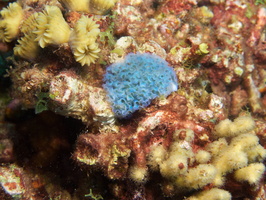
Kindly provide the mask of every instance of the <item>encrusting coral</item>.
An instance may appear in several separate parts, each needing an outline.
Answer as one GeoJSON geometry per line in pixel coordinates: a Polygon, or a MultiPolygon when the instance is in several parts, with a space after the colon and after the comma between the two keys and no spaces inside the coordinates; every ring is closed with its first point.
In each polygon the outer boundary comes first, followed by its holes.
{"type": "MultiPolygon", "coordinates": [[[[251,161],[249,160],[248,153],[253,150],[256,155],[257,159],[265,158],[266,156],[266,152],[264,149],[263,152],[257,151],[257,146],[260,146],[258,142],[258,137],[252,134],[245,133],[233,138],[229,145],[228,146],[223,148],[217,156],[213,157],[212,161],[214,165],[217,169],[217,172],[216,176],[214,180],[214,184],[217,186],[222,186],[224,183],[224,177],[226,174],[238,169],[240,169],[247,166],[251,161]]],[[[256,173],[256,171],[249,171],[249,173],[256,173]]],[[[257,179],[259,180],[261,177],[257,179]]]]}
{"type": "MultiPolygon", "coordinates": [[[[153,173],[160,173],[165,182],[174,189],[169,193],[165,191],[165,195],[170,196],[184,192],[198,190],[207,187],[222,187],[225,183],[227,178],[227,174],[233,173],[236,181],[243,182],[247,182],[251,185],[257,185],[262,178],[265,167],[261,162],[266,158],[266,150],[258,143],[259,139],[256,135],[242,130],[255,131],[255,125],[251,130],[249,123],[240,127],[238,136],[230,136],[231,132],[226,135],[231,138],[227,143],[227,137],[218,138],[210,143],[202,147],[195,145],[196,140],[194,131],[190,129],[179,129],[174,131],[170,138],[170,145],[165,146],[164,142],[155,144],[149,143],[150,146],[146,157],[143,157],[141,145],[134,149],[134,142],[132,147],[124,147],[126,141],[116,142],[115,146],[120,148],[131,149],[133,154],[137,154],[136,159],[137,164],[129,167],[125,157],[123,157],[123,171],[116,164],[106,164],[113,161],[111,153],[108,160],[106,156],[102,157],[102,153],[106,154],[109,151],[103,147],[99,142],[100,140],[104,141],[104,138],[112,136],[120,138],[121,134],[119,130],[116,130],[117,133],[111,133],[99,135],[89,134],[84,134],[78,144],[79,150],[75,156],[78,162],[92,166],[98,166],[101,162],[104,167],[103,171],[109,178],[114,179],[114,174],[121,178],[125,176],[128,167],[128,178],[139,184],[144,184],[151,177],[153,173]],[[244,176],[245,172],[250,176],[244,176]],[[98,144],[102,147],[97,148],[98,144]],[[110,165],[113,168],[109,169],[110,165]]],[[[137,132],[132,136],[135,140],[147,131],[152,130],[156,133],[155,128],[157,123],[162,120],[158,111],[157,115],[148,118],[145,122],[138,124],[137,132]]],[[[210,199],[214,198],[215,191],[218,192],[219,199],[231,199],[230,192],[223,190],[215,188],[201,192],[193,198],[205,197],[210,199]]],[[[249,116],[245,116],[246,120],[254,124],[254,120],[249,116]]],[[[216,131],[220,129],[216,129],[224,122],[221,121],[214,129],[216,131]]],[[[244,118],[242,116],[235,119],[236,122],[244,118]]],[[[109,148],[113,145],[108,143],[109,148]]]]}
{"type": "MultiPolygon", "coordinates": [[[[215,166],[211,164],[207,164],[207,163],[210,158],[206,159],[205,162],[206,164],[199,164],[195,166],[195,154],[193,153],[192,144],[194,138],[188,137],[191,132],[193,135],[193,131],[189,130],[180,130],[175,133],[173,137],[176,140],[170,145],[169,152],[163,151],[165,153],[160,159],[155,155],[161,155],[155,152],[159,150],[155,147],[153,147],[149,157],[149,164],[155,165],[156,162],[159,167],[160,173],[166,178],[170,181],[178,188],[182,190],[190,190],[197,189],[201,188],[206,185],[212,183],[213,180],[217,172],[217,170],[215,166]],[[188,136],[185,138],[179,139],[181,134],[188,136]]],[[[158,147],[160,150],[161,148],[159,145],[158,147]]]]}
{"type": "MultiPolygon", "coordinates": [[[[236,181],[246,181],[250,184],[257,184],[261,179],[265,169],[265,166],[261,163],[257,163],[266,158],[266,150],[258,143],[259,139],[257,136],[248,132],[255,129],[254,120],[249,116],[241,116],[233,121],[237,123],[243,120],[250,123],[241,124],[238,130],[238,136],[233,137],[229,145],[228,145],[224,137],[207,145],[205,150],[200,150],[196,153],[193,152],[193,144],[194,138],[189,136],[192,133],[191,130],[182,130],[175,132],[173,136],[174,140],[170,147],[168,152],[161,145],[152,147],[150,154],[148,158],[149,164],[153,170],[159,170],[162,176],[173,182],[176,187],[185,190],[199,189],[208,184],[212,184],[218,187],[222,186],[224,184],[226,174],[234,171],[236,181]],[[186,136],[185,138],[181,138],[181,134],[186,136]],[[200,163],[195,166],[195,162],[200,163]],[[252,154],[252,160],[250,156],[248,156],[252,154]]],[[[225,119],[215,126],[215,135],[219,134],[219,130],[221,130],[220,134],[225,133],[223,129],[227,129],[225,136],[232,137],[231,127],[226,126],[221,126],[221,124],[225,124],[229,119],[225,119]]],[[[236,126],[231,121],[230,126],[236,126]]]]}
{"type": "Polygon", "coordinates": [[[204,150],[200,150],[196,153],[195,158],[196,162],[201,163],[207,163],[211,158],[211,154],[207,151],[204,150]]]}
{"type": "Polygon", "coordinates": [[[0,40],[6,42],[10,42],[16,38],[18,37],[19,31],[19,26],[23,19],[23,15],[24,13],[22,7],[16,2],[12,3],[10,3],[8,7],[3,9],[0,13],[1,17],[0,22],[0,40]]]}
{"type": "Polygon", "coordinates": [[[77,74],[73,71],[69,70],[60,73],[51,80],[50,86],[49,90],[52,97],[52,101],[55,105],[55,112],[59,113],[63,112],[67,116],[71,116],[77,118],[81,120],[85,123],[90,124],[93,120],[98,121],[104,123],[112,123],[114,119],[113,113],[109,104],[105,99],[106,95],[105,91],[101,88],[93,87],[84,83],[77,74]]]}
{"type": "MultiPolygon", "coordinates": [[[[223,186],[225,179],[225,175],[237,169],[235,176],[237,180],[244,180],[241,176],[243,171],[248,172],[251,177],[255,176],[257,181],[259,181],[265,168],[260,165],[259,173],[255,168],[250,166],[258,166],[255,164],[251,164],[249,163],[261,162],[266,156],[266,152],[264,148],[259,144],[259,138],[255,135],[249,132],[255,130],[255,123],[253,119],[249,116],[241,116],[237,118],[232,122],[226,119],[218,123],[215,127],[214,135],[221,137],[233,137],[228,145],[225,139],[221,138],[214,142],[207,145],[206,148],[212,155],[212,164],[217,168],[217,173],[213,183],[217,186],[223,186]]],[[[248,176],[246,179],[249,180],[248,176]]]]}

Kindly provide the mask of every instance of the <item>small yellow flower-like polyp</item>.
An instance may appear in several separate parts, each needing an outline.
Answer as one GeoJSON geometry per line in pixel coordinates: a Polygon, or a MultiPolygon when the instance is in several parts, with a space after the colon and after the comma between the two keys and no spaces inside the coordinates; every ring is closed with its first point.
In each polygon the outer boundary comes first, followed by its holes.
{"type": "Polygon", "coordinates": [[[39,42],[39,45],[43,48],[49,45],[57,45],[68,42],[70,34],[70,28],[67,23],[63,17],[61,10],[56,6],[50,6],[46,5],[44,11],[38,14],[37,21],[37,29],[33,32],[38,36],[35,40],[39,42]]]}
{"type": "Polygon", "coordinates": [[[21,6],[18,3],[14,2],[15,3],[10,3],[8,7],[3,9],[0,13],[1,17],[0,24],[0,40],[6,42],[10,42],[18,36],[19,32],[19,28],[20,24],[23,19],[23,10],[21,6]]]}
{"type": "Polygon", "coordinates": [[[33,60],[38,55],[40,46],[39,48],[37,41],[34,41],[35,37],[35,34],[27,34],[19,40],[18,41],[19,45],[18,43],[14,48],[14,54],[17,56],[19,56],[28,60],[33,60]]]}
{"type": "Polygon", "coordinates": [[[29,60],[34,60],[38,54],[40,48],[38,44],[38,41],[35,41],[36,37],[37,37],[35,33],[33,32],[36,30],[38,13],[34,13],[31,15],[25,20],[24,21],[21,26],[21,31],[24,35],[23,37],[18,40],[18,44],[14,47],[14,53],[15,55],[23,58],[29,60]]]}
{"type": "Polygon", "coordinates": [[[82,16],[77,22],[71,34],[70,39],[70,45],[75,58],[77,62],[79,62],[83,67],[86,63],[86,65],[90,65],[91,63],[95,63],[95,61],[98,57],[98,54],[100,51],[96,42],[97,37],[100,32],[98,26],[92,18],[89,18],[85,16],[82,16]]]}

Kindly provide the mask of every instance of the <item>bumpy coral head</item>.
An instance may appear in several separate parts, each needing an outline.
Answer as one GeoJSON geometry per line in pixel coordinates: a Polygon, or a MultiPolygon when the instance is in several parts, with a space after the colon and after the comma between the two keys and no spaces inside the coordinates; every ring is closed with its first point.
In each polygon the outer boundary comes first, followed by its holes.
{"type": "Polygon", "coordinates": [[[124,118],[129,116],[135,111],[148,106],[154,98],[161,96],[167,96],[178,88],[177,78],[175,73],[173,69],[169,67],[167,62],[158,56],[146,53],[142,54],[138,53],[138,54],[129,53],[122,62],[115,63],[108,67],[104,79],[105,82],[104,87],[108,94],[110,102],[112,103],[112,107],[115,114],[118,118],[124,118]]]}

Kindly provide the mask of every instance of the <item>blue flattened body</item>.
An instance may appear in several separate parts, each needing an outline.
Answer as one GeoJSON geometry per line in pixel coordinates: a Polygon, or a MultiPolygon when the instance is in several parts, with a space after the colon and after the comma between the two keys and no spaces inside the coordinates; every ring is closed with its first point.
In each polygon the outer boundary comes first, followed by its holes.
{"type": "Polygon", "coordinates": [[[178,88],[177,78],[173,68],[169,67],[167,62],[160,57],[152,54],[147,53],[141,54],[139,53],[137,54],[129,53],[122,62],[115,63],[109,66],[107,69],[104,79],[105,82],[104,87],[108,94],[109,99],[112,104],[113,111],[118,118],[124,118],[129,116],[135,111],[148,106],[152,100],[161,95],[167,96],[174,91],[176,91],[178,88]]]}

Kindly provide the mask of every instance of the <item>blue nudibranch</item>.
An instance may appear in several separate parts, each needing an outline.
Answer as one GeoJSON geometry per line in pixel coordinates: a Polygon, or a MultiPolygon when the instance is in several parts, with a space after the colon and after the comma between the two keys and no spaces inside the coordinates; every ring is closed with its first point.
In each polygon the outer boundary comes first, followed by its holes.
{"type": "Polygon", "coordinates": [[[168,66],[167,62],[159,56],[147,53],[140,54],[140,53],[135,54],[129,53],[122,62],[115,63],[109,66],[104,77],[104,88],[107,92],[110,102],[111,102],[113,111],[118,118],[124,118],[129,116],[135,111],[148,106],[151,102],[155,98],[162,95],[167,96],[174,91],[178,89],[177,77],[172,67],[168,66]]]}

